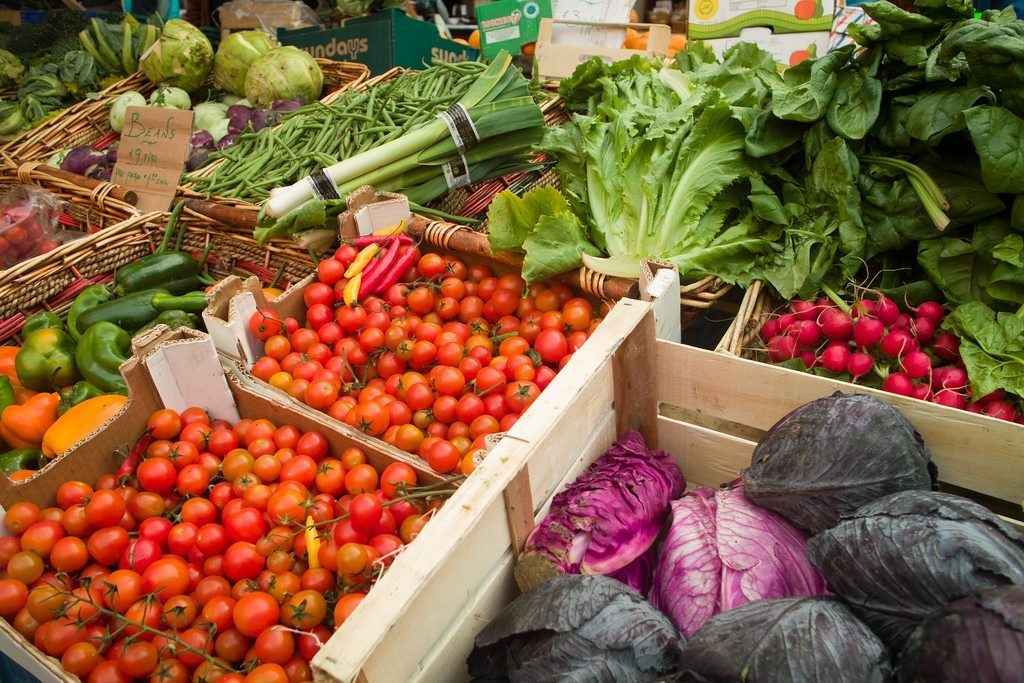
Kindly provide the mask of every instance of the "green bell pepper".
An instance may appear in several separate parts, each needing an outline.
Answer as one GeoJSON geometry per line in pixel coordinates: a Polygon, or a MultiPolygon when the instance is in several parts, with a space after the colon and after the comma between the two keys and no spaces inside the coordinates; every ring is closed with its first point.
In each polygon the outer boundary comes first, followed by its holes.
{"type": "Polygon", "coordinates": [[[113,293],[105,285],[91,285],[80,292],[69,309],[67,317],[67,330],[76,342],[80,339],[84,331],[78,328],[79,317],[86,312],[108,302],[113,299],[113,293]]]}
{"type": "Polygon", "coordinates": [[[193,313],[200,313],[207,308],[207,301],[205,292],[197,291],[178,296],[158,293],[153,295],[152,304],[155,309],[162,311],[181,310],[193,313]]]}
{"type": "Polygon", "coordinates": [[[33,315],[28,318],[22,328],[21,332],[22,336],[27,336],[38,330],[45,329],[51,329],[64,330],[64,324],[58,316],[52,312],[48,311],[43,311],[33,315]]]}
{"type": "Polygon", "coordinates": [[[13,385],[11,383],[10,378],[5,375],[0,375],[0,416],[5,408],[16,403],[13,385]]]}
{"type": "Polygon", "coordinates": [[[130,333],[110,322],[100,321],[89,326],[79,342],[75,356],[84,378],[93,385],[106,392],[116,392],[126,389],[126,384],[119,368],[132,354],[130,333]]]}
{"type": "Polygon", "coordinates": [[[40,450],[32,448],[21,448],[11,450],[0,454],[0,470],[3,474],[8,476],[20,470],[38,468],[40,459],[42,455],[40,450]]]}
{"type": "Polygon", "coordinates": [[[148,290],[134,293],[106,302],[84,312],[77,319],[76,324],[78,329],[84,334],[93,325],[99,322],[109,322],[126,330],[135,330],[145,325],[157,317],[160,312],[152,306],[153,296],[158,293],[166,293],[166,290],[148,290]]]}
{"type": "Polygon", "coordinates": [[[200,286],[199,273],[199,263],[190,254],[179,251],[165,251],[147,256],[118,270],[115,277],[115,292],[122,296],[133,293],[156,288],[164,289],[173,294],[182,294],[195,290],[200,286]]]}
{"type": "Polygon", "coordinates": [[[76,362],[75,341],[63,330],[49,328],[35,331],[27,337],[15,359],[15,369],[23,386],[39,391],[49,391],[70,385],[80,378],[76,362]]]}
{"type": "Polygon", "coordinates": [[[187,327],[193,329],[199,329],[199,319],[194,315],[182,310],[169,310],[161,313],[152,321],[135,332],[135,336],[161,324],[165,325],[171,329],[175,329],[179,327],[187,327]]]}
{"type": "Polygon", "coordinates": [[[105,392],[87,381],[79,381],[72,387],[60,392],[60,399],[58,405],[58,416],[62,415],[76,405],[90,399],[105,395],[105,392]]]}

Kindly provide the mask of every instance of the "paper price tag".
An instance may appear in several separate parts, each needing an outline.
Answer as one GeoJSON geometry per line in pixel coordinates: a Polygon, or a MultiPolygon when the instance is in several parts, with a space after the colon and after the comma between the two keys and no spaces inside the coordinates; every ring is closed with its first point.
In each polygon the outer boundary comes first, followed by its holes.
{"type": "Polygon", "coordinates": [[[137,208],[143,211],[168,211],[172,202],[189,153],[192,128],[193,111],[146,107],[127,107],[117,162],[110,182],[136,190],[138,197],[137,208]]]}

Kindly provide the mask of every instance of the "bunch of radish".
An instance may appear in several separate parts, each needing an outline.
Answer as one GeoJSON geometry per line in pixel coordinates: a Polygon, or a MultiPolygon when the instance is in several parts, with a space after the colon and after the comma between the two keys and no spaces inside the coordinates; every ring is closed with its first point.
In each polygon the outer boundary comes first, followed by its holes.
{"type": "Polygon", "coordinates": [[[878,294],[872,298],[861,298],[849,306],[824,298],[817,301],[792,300],[785,310],[770,317],[761,328],[760,335],[771,363],[785,363],[799,359],[807,370],[821,368],[843,380],[879,385],[885,391],[947,406],[985,414],[995,418],[1024,423],[1024,413],[1017,411],[1001,389],[972,403],[969,379],[959,354],[960,342],[954,334],[939,329],[944,316],[943,305],[931,301],[903,310],[891,299],[878,294]]]}

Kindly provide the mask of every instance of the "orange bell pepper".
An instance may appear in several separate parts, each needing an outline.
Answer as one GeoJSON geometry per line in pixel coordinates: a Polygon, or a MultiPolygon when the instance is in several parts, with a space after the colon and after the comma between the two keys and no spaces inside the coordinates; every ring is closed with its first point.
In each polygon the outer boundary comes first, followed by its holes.
{"type": "Polygon", "coordinates": [[[0,375],[4,375],[8,377],[15,388],[20,387],[21,383],[17,375],[15,367],[15,358],[20,348],[16,346],[0,346],[0,375]]]}
{"type": "Polygon", "coordinates": [[[39,392],[19,386],[14,386],[15,402],[18,405],[23,405],[29,401],[32,397],[36,396],[39,392]]]}
{"type": "Polygon", "coordinates": [[[23,405],[8,406],[0,417],[0,435],[11,448],[40,448],[46,430],[58,419],[57,411],[59,400],[59,393],[41,393],[34,396],[23,405]]]}

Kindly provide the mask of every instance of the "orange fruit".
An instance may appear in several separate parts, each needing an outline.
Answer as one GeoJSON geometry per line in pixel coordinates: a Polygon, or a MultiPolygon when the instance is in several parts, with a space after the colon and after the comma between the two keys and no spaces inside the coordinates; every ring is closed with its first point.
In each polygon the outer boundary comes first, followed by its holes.
{"type": "Polygon", "coordinates": [[[469,46],[479,48],[481,45],[480,30],[474,30],[470,35],[467,42],[469,46]]]}

